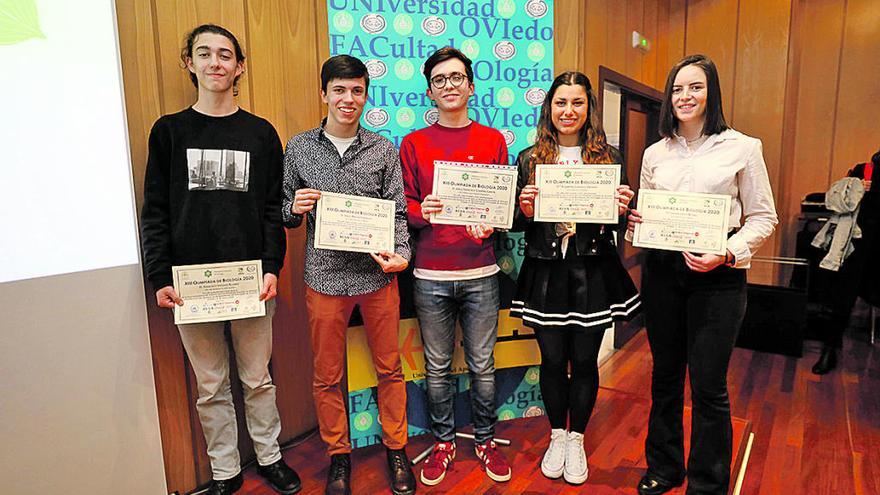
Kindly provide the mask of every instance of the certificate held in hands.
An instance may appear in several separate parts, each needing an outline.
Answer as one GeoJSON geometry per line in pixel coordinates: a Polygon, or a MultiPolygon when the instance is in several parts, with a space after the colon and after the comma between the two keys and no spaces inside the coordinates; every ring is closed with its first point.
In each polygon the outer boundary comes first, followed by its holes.
{"type": "Polygon", "coordinates": [[[172,266],[173,286],[178,295],[184,302],[183,306],[174,306],[174,324],[203,323],[265,316],[265,302],[259,300],[263,282],[262,265],[261,260],[236,262],[177,266],[172,266]]]}
{"type": "Polygon", "coordinates": [[[431,222],[435,224],[465,225],[482,223],[495,228],[508,229],[512,226],[515,203],[517,169],[516,166],[435,161],[434,166],[433,194],[438,196],[443,205],[442,211],[432,215],[431,222]]]}
{"type": "Polygon", "coordinates": [[[618,201],[616,197],[617,188],[620,184],[620,164],[563,165],[547,164],[536,165],[535,184],[540,191],[535,199],[535,220],[541,222],[565,222],[611,224],[618,224],[618,201]]]}
{"type": "Polygon", "coordinates": [[[321,192],[321,199],[317,202],[314,247],[318,249],[327,249],[356,252],[372,253],[384,251],[394,252],[395,246],[394,230],[395,220],[395,201],[327,192],[321,192]]]}
{"type": "Polygon", "coordinates": [[[632,246],[657,249],[723,255],[726,251],[731,199],[728,195],[693,193],[640,189],[638,193],[638,210],[642,217],[642,222],[635,225],[632,246]]]}

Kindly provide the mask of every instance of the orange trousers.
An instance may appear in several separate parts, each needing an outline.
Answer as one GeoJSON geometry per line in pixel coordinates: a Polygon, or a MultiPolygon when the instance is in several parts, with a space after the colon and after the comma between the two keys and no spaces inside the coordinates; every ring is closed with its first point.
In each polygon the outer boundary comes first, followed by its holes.
{"type": "Polygon", "coordinates": [[[350,316],[355,305],[359,305],[378,380],[378,404],[384,444],[391,449],[402,449],[407,443],[406,386],[402,371],[398,342],[399,322],[399,291],[396,277],[390,284],[374,292],[355,296],[337,296],[322,294],[306,286],[306,302],[314,359],[313,393],[321,437],[327,446],[329,455],[350,452],[349,422],[341,382],[345,361],[346,333],[350,316]]]}

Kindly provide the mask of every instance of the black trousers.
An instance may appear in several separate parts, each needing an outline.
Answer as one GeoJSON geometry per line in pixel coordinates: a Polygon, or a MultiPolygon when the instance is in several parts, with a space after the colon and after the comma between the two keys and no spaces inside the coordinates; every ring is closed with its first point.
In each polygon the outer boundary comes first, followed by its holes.
{"type": "Polygon", "coordinates": [[[831,321],[825,328],[822,338],[824,345],[842,349],[844,331],[845,333],[856,300],[859,295],[865,296],[876,292],[874,286],[880,282],[873,277],[876,273],[876,267],[872,272],[869,268],[869,264],[876,255],[880,239],[880,216],[877,201],[866,205],[864,201],[856,220],[862,231],[862,238],[853,240],[854,251],[845,259],[838,272],[834,273],[832,280],[830,301],[832,312],[831,321]]]}
{"type": "Polygon", "coordinates": [[[732,431],[727,384],[728,363],[744,316],[746,303],[746,275],[744,270],[721,266],[707,273],[694,272],[687,268],[681,252],[649,251],[644,269],[642,292],[648,337],[653,357],[652,398],[646,453],[649,473],[673,483],[688,479],[688,494],[727,494],[729,485],[732,450],[732,431]],[[690,451],[685,469],[682,420],[685,372],[689,372],[693,411],[690,451]]]}

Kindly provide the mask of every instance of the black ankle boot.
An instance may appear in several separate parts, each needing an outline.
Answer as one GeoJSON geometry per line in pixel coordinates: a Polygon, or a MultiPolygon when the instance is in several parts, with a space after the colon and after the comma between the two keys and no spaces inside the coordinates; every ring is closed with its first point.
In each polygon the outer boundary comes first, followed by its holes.
{"type": "Polygon", "coordinates": [[[327,483],[325,489],[325,495],[350,495],[351,460],[349,454],[335,454],[331,456],[331,464],[328,472],[327,483]]]}
{"type": "Polygon", "coordinates": [[[386,454],[389,473],[391,490],[394,495],[411,495],[415,493],[416,489],[416,482],[412,470],[411,464],[404,449],[394,450],[386,448],[386,454]]]}
{"type": "Polygon", "coordinates": [[[824,375],[836,368],[837,362],[837,348],[830,346],[823,346],[821,354],[817,362],[812,368],[812,373],[819,375],[824,375]]]}

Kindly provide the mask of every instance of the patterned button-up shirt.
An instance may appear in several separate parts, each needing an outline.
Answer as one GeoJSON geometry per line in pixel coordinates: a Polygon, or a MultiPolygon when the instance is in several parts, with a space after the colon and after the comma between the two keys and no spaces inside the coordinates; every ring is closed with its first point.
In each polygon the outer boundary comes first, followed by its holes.
{"type": "MultiPolygon", "coordinates": [[[[296,189],[305,188],[395,201],[395,252],[408,260],[411,256],[406,218],[406,210],[399,153],[389,140],[375,133],[360,127],[353,142],[341,157],[336,147],[325,135],[323,126],[293,136],[288,142],[285,151],[282,214],[286,227],[298,227],[304,216],[292,214],[292,205],[296,189]]],[[[357,295],[373,292],[385,286],[393,280],[395,274],[386,274],[368,254],[314,248],[315,222],[315,209],[306,214],[307,232],[304,278],[307,285],[318,292],[330,295],[357,295]]]]}

